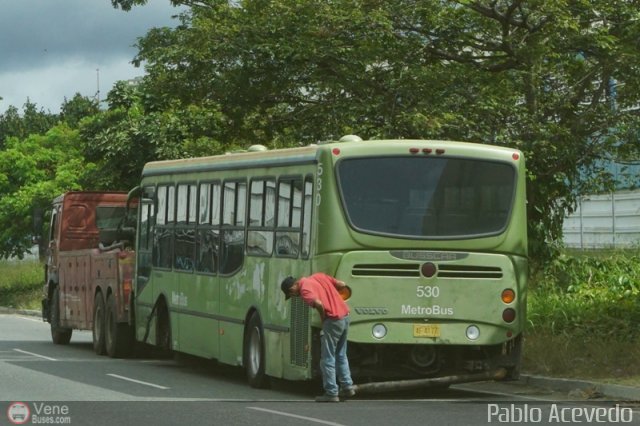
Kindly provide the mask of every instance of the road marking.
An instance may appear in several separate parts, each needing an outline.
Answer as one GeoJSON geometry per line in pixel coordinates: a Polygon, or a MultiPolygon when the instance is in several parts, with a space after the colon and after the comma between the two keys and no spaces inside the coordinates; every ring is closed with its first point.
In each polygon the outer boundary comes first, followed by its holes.
{"type": "Polygon", "coordinates": [[[14,348],[14,351],[33,356],[52,361],[57,361],[56,359],[42,355],[26,351],[19,349],[14,348]]]}
{"type": "Polygon", "coordinates": [[[317,423],[329,425],[334,426],[345,426],[341,424],[315,418],[297,415],[285,412],[278,411],[257,407],[246,407],[249,409],[266,412],[269,413],[299,419],[317,423]]]}
{"type": "Polygon", "coordinates": [[[24,320],[26,320],[43,324],[47,324],[41,319],[35,319],[30,317],[20,316],[16,316],[16,318],[24,320]]]}
{"type": "Polygon", "coordinates": [[[106,375],[116,378],[148,386],[156,388],[166,390],[171,388],[163,386],[147,382],[141,381],[134,379],[114,374],[108,374],[106,375]]]}

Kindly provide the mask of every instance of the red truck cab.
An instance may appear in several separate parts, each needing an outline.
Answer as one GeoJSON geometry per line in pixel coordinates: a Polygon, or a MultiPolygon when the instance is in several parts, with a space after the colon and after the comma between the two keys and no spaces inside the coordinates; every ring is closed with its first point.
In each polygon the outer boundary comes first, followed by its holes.
{"type": "Polygon", "coordinates": [[[69,192],[53,199],[45,275],[44,297],[42,303],[43,320],[51,323],[52,341],[57,344],[67,344],[70,340],[73,329],[92,330],[94,350],[99,354],[107,353],[111,356],[124,356],[133,346],[131,295],[135,256],[133,250],[134,231],[128,224],[134,216],[127,205],[128,195],[123,192],[69,192]]]}

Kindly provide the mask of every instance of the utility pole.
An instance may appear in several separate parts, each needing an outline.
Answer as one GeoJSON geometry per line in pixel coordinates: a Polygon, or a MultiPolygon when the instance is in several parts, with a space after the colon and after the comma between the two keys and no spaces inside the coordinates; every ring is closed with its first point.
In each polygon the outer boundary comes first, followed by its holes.
{"type": "Polygon", "coordinates": [[[99,68],[96,69],[97,81],[97,88],[96,97],[98,108],[100,104],[100,83],[99,68]]]}

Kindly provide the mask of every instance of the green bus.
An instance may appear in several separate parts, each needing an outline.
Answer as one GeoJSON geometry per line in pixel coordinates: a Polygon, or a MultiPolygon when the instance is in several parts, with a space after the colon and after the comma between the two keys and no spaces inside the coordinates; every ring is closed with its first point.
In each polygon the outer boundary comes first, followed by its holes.
{"type": "Polygon", "coordinates": [[[270,377],[304,381],[318,377],[320,319],[299,297],[285,301],[279,285],[286,276],[304,276],[320,270],[348,283],[347,301],[351,311],[348,353],[353,377],[368,381],[426,378],[504,368],[512,378],[518,375],[526,308],[528,267],[524,157],[518,150],[481,144],[428,140],[362,140],[355,136],[298,148],[269,150],[255,145],[246,152],[208,157],[147,163],[142,174],[136,241],[135,338],[168,351],[182,352],[245,368],[250,386],[265,387],[270,377]]]}

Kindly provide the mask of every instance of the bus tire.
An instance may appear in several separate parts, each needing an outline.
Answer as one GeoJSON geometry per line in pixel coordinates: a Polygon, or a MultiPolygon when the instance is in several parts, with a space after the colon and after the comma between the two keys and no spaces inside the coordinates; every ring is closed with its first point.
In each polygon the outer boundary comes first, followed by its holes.
{"type": "Polygon", "coordinates": [[[94,309],[92,333],[94,352],[98,355],[103,355],[106,353],[105,340],[105,304],[102,292],[97,292],[94,301],[94,309]]]}
{"type": "Polygon", "coordinates": [[[53,343],[56,344],[64,345],[68,344],[71,338],[72,333],[72,329],[68,328],[64,328],[60,326],[60,319],[59,288],[60,287],[56,286],[53,292],[50,309],[51,315],[51,334],[53,343]]]}
{"type": "Polygon", "coordinates": [[[109,356],[113,358],[118,358],[128,356],[131,352],[133,346],[133,342],[131,330],[127,323],[117,323],[117,310],[115,298],[113,294],[110,294],[107,299],[105,321],[106,328],[105,331],[105,341],[106,351],[109,356]]]}
{"type": "Polygon", "coordinates": [[[269,387],[269,379],[265,372],[266,368],[266,357],[263,326],[257,313],[253,313],[248,321],[244,339],[244,364],[248,382],[251,387],[258,388],[265,388],[269,387]]]}

